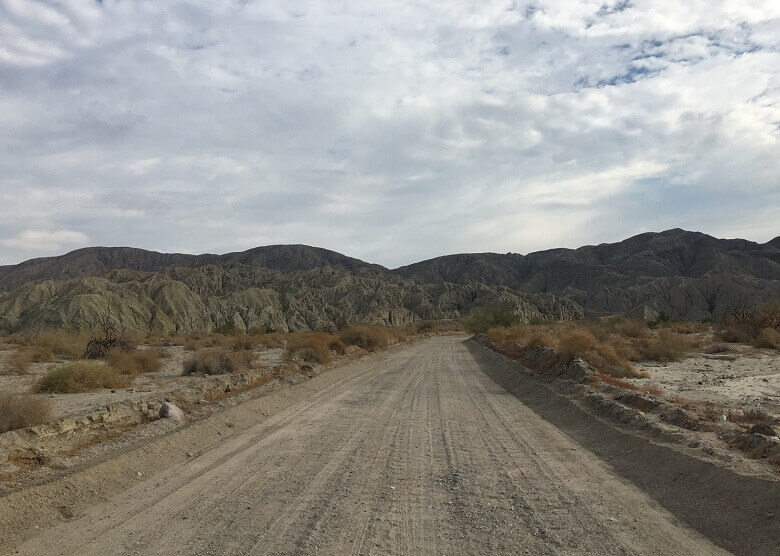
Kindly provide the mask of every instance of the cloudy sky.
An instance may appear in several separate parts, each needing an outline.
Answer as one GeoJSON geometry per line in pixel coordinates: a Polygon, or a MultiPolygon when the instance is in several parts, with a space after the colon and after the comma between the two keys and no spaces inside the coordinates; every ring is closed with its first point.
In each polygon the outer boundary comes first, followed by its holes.
{"type": "Polygon", "coordinates": [[[780,233],[780,4],[770,0],[473,1],[205,0],[197,2],[154,0],[0,0],[0,265],[92,245],[125,245],[176,252],[225,252],[274,243],[307,243],[393,267],[453,251],[519,252],[620,240],[633,234],[677,227],[765,242],[780,233]]]}

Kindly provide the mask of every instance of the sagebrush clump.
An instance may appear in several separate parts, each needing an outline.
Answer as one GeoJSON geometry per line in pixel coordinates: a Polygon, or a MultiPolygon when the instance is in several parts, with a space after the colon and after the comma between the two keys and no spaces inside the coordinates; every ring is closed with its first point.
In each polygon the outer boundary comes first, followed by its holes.
{"type": "Polygon", "coordinates": [[[238,351],[226,350],[218,348],[207,348],[200,349],[183,362],[183,375],[190,375],[196,374],[205,375],[213,375],[230,374],[251,367],[253,358],[252,352],[246,351],[238,351]]]}
{"type": "Polygon", "coordinates": [[[115,369],[107,365],[95,362],[80,361],[52,367],[47,374],[38,381],[35,387],[36,392],[43,393],[78,393],[104,389],[124,388],[129,386],[131,382],[127,376],[121,374],[115,369]]]}
{"type": "Polygon", "coordinates": [[[0,393],[0,433],[45,423],[51,421],[52,409],[52,401],[41,396],[26,394],[18,394],[0,393]]]}
{"type": "Polygon", "coordinates": [[[138,349],[129,351],[114,348],[106,354],[106,361],[114,368],[124,374],[136,374],[156,372],[162,368],[162,362],[159,350],[152,348],[141,350],[138,349]]]}

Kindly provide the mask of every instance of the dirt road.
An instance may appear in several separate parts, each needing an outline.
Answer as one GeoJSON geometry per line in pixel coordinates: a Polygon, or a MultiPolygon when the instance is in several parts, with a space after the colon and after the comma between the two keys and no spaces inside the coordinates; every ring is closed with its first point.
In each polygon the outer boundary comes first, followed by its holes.
{"type": "Polygon", "coordinates": [[[81,517],[46,532],[18,549],[21,554],[477,554],[514,553],[546,554],[575,553],[622,554],[719,554],[723,551],[684,525],[637,488],[617,477],[606,464],[541,418],[485,375],[461,338],[434,338],[388,354],[384,359],[365,364],[364,371],[327,388],[194,459],[147,480],[81,517]]]}

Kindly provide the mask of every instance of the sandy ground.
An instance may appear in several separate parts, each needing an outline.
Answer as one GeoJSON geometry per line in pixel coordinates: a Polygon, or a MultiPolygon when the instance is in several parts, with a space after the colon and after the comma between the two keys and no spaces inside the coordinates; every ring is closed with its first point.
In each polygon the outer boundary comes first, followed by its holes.
{"type": "Polygon", "coordinates": [[[772,350],[759,350],[743,347],[734,347],[735,353],[719,354],[699,354],[681,361],[668,363],[645,363],[637,366],[650,374],[649,379],[632,379],[635,384],[658,386],[667,393],[698,401],[706,401],[730,407],[760,407],[770,413],[776,414],[780,413],[780,353],[772,350]]]}
{"type": "MultiPolygon", "coordinates": [[[[109,404],[131,400],[165,396],[184,386],[207,380],[208,378],[193,376],[182,376],[182,363],[190,353],[181,346],[172,346],[164,349],[163,368],[157,372],[133,376],[133,382],[131,388],[72,394],[51,394],[47,395],[53,402],[52,418],[57,419],[68,416],[77,416],[97,412],[109,404]]],[[[30,372],[24,375],[0,375],[0,391],[15,393],[30,393],[38,379],[45,374],[54,363],[39,363],[31,365],[30,372]]],[[[255,363],[270,369],[281,363],[284,355],[284,350],[279,348],[255,350],[255,363]]],[[[6,350],[0,353],[0,365],[4,365],[5,359],[14,351],[6,350]]]]}
{"type": "Polygon", "coordinates": [[[638,488],[620,478],[610,466],[540,416],[485,374],[467,345],[459,338],[433,338],[372,360],[353,363],[353,372],[338,370],[345,378],[293,404],[199,456],[168,469],[19,547],[20,554],[325,554],[718,554],[724,551],[685,525],[638,488]]]}

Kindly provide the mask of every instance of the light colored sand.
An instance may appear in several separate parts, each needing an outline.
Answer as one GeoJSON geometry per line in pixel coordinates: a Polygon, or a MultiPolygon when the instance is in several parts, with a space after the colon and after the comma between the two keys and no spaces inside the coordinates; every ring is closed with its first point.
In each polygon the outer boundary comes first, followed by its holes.
{"type": "Polygon", "coordinates": [[[633,383],[660,387],[667,393],[698,401],[707,401],[730,407],[760,407],[773,414],[780,413],[780,353],[772,350],[758,350],[735,347],[736,353],[712,354],[699,354],[681,361],[666,363],[644,363],[637,366],[651,374],[649,379],[633,379],[633,383]]]}

